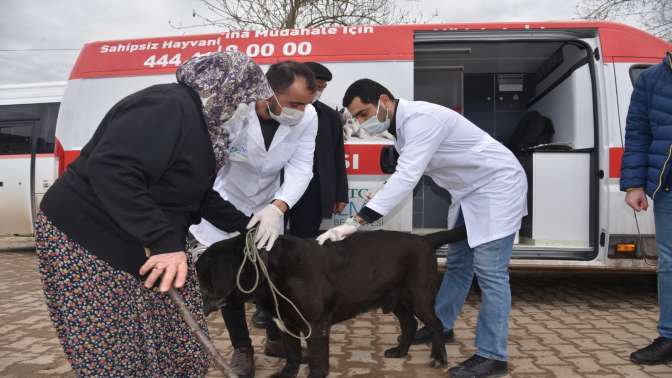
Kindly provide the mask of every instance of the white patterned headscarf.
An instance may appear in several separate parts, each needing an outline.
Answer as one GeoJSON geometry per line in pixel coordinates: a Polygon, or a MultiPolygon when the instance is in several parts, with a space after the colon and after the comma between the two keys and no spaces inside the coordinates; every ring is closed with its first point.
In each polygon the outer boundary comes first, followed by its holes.
{"type": "Polygon", "coordinates": [[[237,51],[226,51],[195,57],[183,63],[176,71],[177,81],[188,86],[197,92],[202,101],[204,118],[209,132],[215,155],[217,169],[221,168],[228,160],[229,131],[223,125],[234,113],[239,105],[267,99],[274,95],[261,68],[253,62],[251,58],[237,51]]]}

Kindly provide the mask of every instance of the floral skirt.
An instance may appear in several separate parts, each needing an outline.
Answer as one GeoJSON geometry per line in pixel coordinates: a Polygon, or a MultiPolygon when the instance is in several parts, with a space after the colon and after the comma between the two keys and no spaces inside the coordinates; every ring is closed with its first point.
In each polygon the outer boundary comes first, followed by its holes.
{"type": "MultiPolygon", "coordinates": [[[[146,289],[141,281],[126,272],[116,270],[89,252],[53,225],[44,214],[39,213],[36,220],[36,247],[42,281],[48,309],[67,358],[78,376],[115,377],[202,377],[208,372],[209,357],[182,318],[169,296],[154,289],[146,289]]],[[[189,258],[189,269],[187,282],[180,291],[190,310],[207,334],[207,325],[203,315],[201,297],[193,264],[189,258]]]]}

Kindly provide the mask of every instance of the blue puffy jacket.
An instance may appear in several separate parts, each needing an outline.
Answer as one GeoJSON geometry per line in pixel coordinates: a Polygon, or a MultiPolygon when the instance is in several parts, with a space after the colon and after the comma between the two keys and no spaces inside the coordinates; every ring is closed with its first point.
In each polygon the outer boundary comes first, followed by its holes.
{"type": "Polygon", "coordinates": [[[672,163],[672,56],[668,55],[662,62],[642,72],[635,84],[627,117],[626,125],[625,146],[622,162],[620,185],[620,189],[624,191],[630,188],[644,188],[649,196],[654,199],[657,192],[661,190],[669,191],[671,186],[670,167],[672,163]]]}

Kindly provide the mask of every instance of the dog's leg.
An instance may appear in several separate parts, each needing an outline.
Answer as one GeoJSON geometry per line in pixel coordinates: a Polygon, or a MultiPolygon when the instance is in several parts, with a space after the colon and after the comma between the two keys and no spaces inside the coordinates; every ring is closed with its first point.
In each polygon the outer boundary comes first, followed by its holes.
{"type": "Polygon", "coordinates": [[[393,312],[400,322],[401,332],[400,344],[396,347],[391,348],[385,351],[385,357],[392,358],[400,358],[406,356],[415,334],[417,327],[417,322],[409,308],[399,302],[396,306],[393,312]]]}
{"type": "Polygon", "coordinates": [[[323,321],[311,323],[312,330],[312,334],[308,342],[308,348],[309,358],[308,362],[309,366],[309,378],[322,378],[327,377],[329,370],[329,346],[330,328],[331,326],[329,321],[323,321]]]}
{"type": "MultiPolygon", "coordinates": [[[[286,363],[280,372],[270,375],[274,378],[293,378],[297,376],[299,370],[301,359],[301,344],[299,340],[282,331],[282,341],[284,342],[287,354],[286,363]]],[[[297,328],[293,327],[286,323],[285,326],[293,333],[298,335],[299,331],[297,328]]]]}
{"type": "MultiPolygon", "coordinates": [[[[430,367],[438,368],[447,365],[447,356],[445,347],[445,343],[443,331],[443,325],[434,312],[434,302],[433,297],[426,300],[421,300],[415,303],[416,312],[415,315],[429,328],[432,333],[432,347],[430,357],[430,367]]],[[[422,298],[427,297],[426,292],[425,294],[415,298],[422,298]]]]}

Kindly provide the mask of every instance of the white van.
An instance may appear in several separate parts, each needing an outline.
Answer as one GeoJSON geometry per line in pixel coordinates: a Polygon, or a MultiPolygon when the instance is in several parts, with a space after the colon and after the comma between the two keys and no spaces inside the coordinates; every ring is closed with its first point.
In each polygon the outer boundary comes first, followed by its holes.
{"type": "MultiPolygon", "coordinates": [[[[174,81],[175,66],[195,55],[230,49],[241,50],[263,65],[287,59],[323,62],[335,76],[322,98],[324,102],[338,108],[347,85],[365,76],[384,84],[396,97],[435,102],[455,109],[509,147],[516,144],[521,128],[530,128],[528,113],[536,111],[555,132],[547,144],[516,152],[528,174],[530,215],[526,217],[514,250],[513,264],[520,266],[639,270],[654,270],[645,257],[655,258],[652,211],[636,215],[625,205],[618,184],[626,115],[634,80],[641,70],[660,61],[671,45],[644,32],[625,25],[600,22],[537,22],[529,23],[469,24],[337,27],[214,34],[89,43],[83,48],[70,76],[58,118],[56,136],[62,148],[56,151],[60,171],[77,156],[109,108],[122,97],[152,84],[174,81]]],[[[450,197],[425,177],[407,200],[375,227],[421,233],[446,227],[446,215],[450,197]]],[[[388,175],[380,155],[389,141],[351,139],[345,144],[351,199],[350,207],[330,221],[337,224],[362,206],[364,192],[378,188],[388,175]]]]}
{"type": "Polygon", "coordinates": [[[54,154],[55,144],[55,129],[59,105],[66,86],[66,82],[47,82],[42,83],[0,86],[0,206],[2,213],[0,220],[0,235],[5,236],[21,235],[26,236],[33,234],[33,219],[41,198],[56,178],[54,154]]]}

